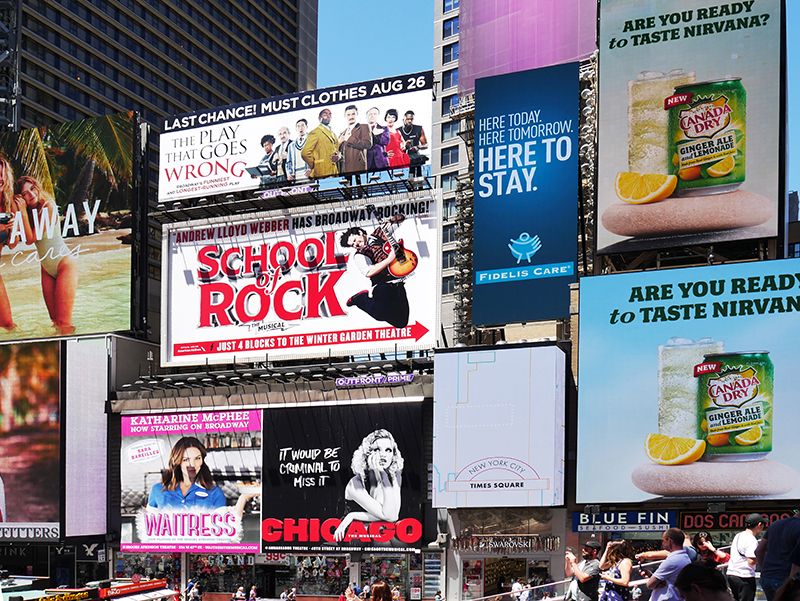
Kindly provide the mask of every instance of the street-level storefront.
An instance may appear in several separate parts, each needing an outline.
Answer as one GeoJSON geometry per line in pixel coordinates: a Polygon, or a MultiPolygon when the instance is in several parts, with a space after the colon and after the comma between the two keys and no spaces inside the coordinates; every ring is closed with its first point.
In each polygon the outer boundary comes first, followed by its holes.
{"type": "Polygon", "coordinates": [[[784,508],[754,505],[752,509],[716,512],[712,513],[705,511],[682,511],[679,515],[679,527],[692,537],[701,532],[705,538],[710,538],[715,547],[728,547],[736,534],[746,528],[745,523],[747,516],[753,513],[760,513],[770,524],[780,519],[794,516],[793,507],[784,508]]]}
{"type": "MultiPolygon", "coordinates": [[[[535,586],[543,585],[560,579],[560,574],[563,570],[564,536],[564,510],[545,508],[517,508],[513,509],[466,509],[450,510],[451,521],[459,534],[452,542],[452,572],[448,571],[450,586],[457,584],[459,592],[458,600],[465,601],[509,592],[513,583],[518,579],[535,586]]],[[[534,594],[534,598],[541,598],[544,592],[556,593],[555,587],[542,587],[534,594]]]]}

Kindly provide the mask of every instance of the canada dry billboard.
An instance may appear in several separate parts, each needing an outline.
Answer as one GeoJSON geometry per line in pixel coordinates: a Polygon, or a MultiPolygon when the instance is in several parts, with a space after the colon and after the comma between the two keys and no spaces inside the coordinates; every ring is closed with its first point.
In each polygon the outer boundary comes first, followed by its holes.
{"type": "Polygon", "coordinates": [[[428,348],[435,346],[439,306],[437,202],[428,192],[416,192],[372,205],[364,202],[332,204],[316,210],[266,213],[165,226],[163,240],[167,269],[162,285],[163,298],[168,300],[162,319],[162,355],[167,365],[228,362],[235,360],[293,357],[307,357],[428,348]]]}
{"type": "Polygon", "coordinates": [[[122,113],[35,129],[0,133],[0,249],[5,250],[0,265],[0,339],[23,339],[129,330],[131,326],[131,246],[134,154],[137,118],[134,113],[122,113]]]}
{"type": "Polygon", "coordinates": [[[712,0],[675,0],[667,3],[654,0],[602,0],[600,8],[600,110],[598,196],[598,250],[606,253],[775,236],[777,232],[780,156],[781,0],[751,0],[723,3],[712,0]]]}
{"type": "Polygon", "coordinates": [[[399,551],[421,548],[423,542],[422,511],[422,402],[395,402],[355,406],[292,408],[265,411],[264,480],[272,492],[269,501],[265,501],[261,531],[265,550],[324,551],[340,548],[344,550],[399,551]]]}
{"type": "Polygon", "coordinates": [[[123,521],[121,547],[123,551],[177,552],[182,551],[248,553],[259,552],[259,521],[261,497],[261,410],[244,410],[122,416],[122,449],[121,453],[122,517],[123,521]]]}
{"type": "Polygon", "coordinates": [[[428,137],[431,133],[433,76],[431,71],[422,72],[252,101],[174,116],[164,120],[160,142],[159,200],[164,201],[255,189],[261,186],[288,185],[346,174],[420,168],[429,161],[428,137]]]}
{"type": "Polygon", "coordinates": [[[60,363],[59,342],[48,342],[0,345],[0,447],[0,541],[58,541],[60,537],[60,407],[60,363]]]}
{"type": "Polygon", "coordinates": [[[564,454],[565,354],[560,348],[550,345],[520,348],[438,351],[435,358],[433,488],[433,507],[519,507],[560,505],[564,503],[564,454]]]}
{"type": "Polygon", "coordinates": [[[638,502],[655,497],[680,498],[795,498],[800,481],[800,449],[795,429],[800,415],[800,391],[795,383],[797,339],[800,334],[800,259],[791,259],[584,278],[581,282],[577,486],[577,503],[638,502]]]}
{"type": "Polygon", "coordinates": [[[472,321],[476,326],[560,318],[569,315],[569,284],[576,281],[578,180],[579,79],[577,62],[551,67],[476,80],[474,232],[474,273],[472,321]]]}

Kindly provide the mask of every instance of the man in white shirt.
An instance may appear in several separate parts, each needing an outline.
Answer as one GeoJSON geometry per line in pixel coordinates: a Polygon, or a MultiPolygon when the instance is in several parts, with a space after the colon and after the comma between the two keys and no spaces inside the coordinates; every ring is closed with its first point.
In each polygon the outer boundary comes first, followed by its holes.
{"type": "Polygon", "coordinates": [[[757,562],[755,553],[758,543],[756,536],[762,532],[767,521],[761,514],[752,513],[745,520],[746,529],[735,536],[731,544],[730,553],[731,558],[728,564],[727,574],[730,588],[735,601],[754,601],[756,590],[756,580],[755,573],[757,562]]]}
{"type": "MultiPolygon", "coordinates": [[[[652,592],[651,601],[682,601],[682,597],[674,586],[675,580],[682,568],[692,562],[683,546],[685,535],[679,528],[669,528],[662,536],[662,547],[668,552],[668,556],[648,579],[647,586],[652,592]]],[[[651,573],[643,568],[639,571],[646,576],[651,573]]]]}
{"type": "Polygon", "coordinates": [[[517,578],[513,584],[511,590],[512,596],[515,600],[519,600],[523,589],[522,578],[517,578]]]}

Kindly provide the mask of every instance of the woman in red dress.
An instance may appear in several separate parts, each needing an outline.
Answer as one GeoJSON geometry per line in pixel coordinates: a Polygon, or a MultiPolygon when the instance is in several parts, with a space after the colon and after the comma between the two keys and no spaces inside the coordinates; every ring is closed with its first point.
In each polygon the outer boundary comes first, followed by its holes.
{"type": "Polygon", "coordinates": [[[410,162],[409,158],[404,149],[405,145],[399,130],[395,128],[395,124],[398,120],[399,116],[395,109],[388,109],[385,115],[385,121],[390,134],[390,141],[385,147],[386,153],[389,160],[389,168],[404,168],[409,166],[410,162]]]}

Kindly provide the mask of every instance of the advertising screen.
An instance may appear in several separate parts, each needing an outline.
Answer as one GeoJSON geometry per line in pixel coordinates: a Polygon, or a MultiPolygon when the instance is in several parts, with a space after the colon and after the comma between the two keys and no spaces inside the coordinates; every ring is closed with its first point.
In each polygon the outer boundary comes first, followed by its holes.
{"type": "Polygon", "coordinates": [[[22,131],[0,133],[0,277],[0,339],[21,339],[127,330],[131,328],[131,219],[134,152],[137,119],[134,113],[123,113],[22,131]]]}
{"type": "Polygon", "coordinates": [[[168,257],[168,275],[162,281],[162,295],[169,303],[162,316],[162,359],[167,365],[228,362],[238,360],[289,357],[308,357],[429,348],[435,346],[439,303],[437,202],[428,191],[399,196],[393,202],[333,204],[289,213],[265,213],[164,227],[164,257],[168,257]]]}
{"type": "Polygon", "coordinates": [[[261,411],[244,410],[122,416],[121,484],[122,488],[122,551],[251,553],[259,551],[259,519],[261,503],[261,411]]]}
{"type": "Polygon", "coordinates": [[[781,75],[781,0],[721,3],[714,0],[601,0],[600,5],[599,137],[597,199],[597,241],[600,254],[775,236],[777,232],[781,152],[779,148],[781,75]]]}
{"type": "Polygon", "coordinates": [[[160,139],[159,202],[256,189],[262,186],[289,185],[348,174],[420,168],[428,162],[432,117],[431,91],[433,84],[432,71],[404,75],[252,101],[165,118],[160,139]]]}
{"type": "Polygon", "coordinates": [[[332,551],[339,548],[345,551],[400,551],[422,548],[422,531],[423,474],[422,469],[422,402],[396,402],[379,404],[326,407],[289,408],[265,411],[264,482],[270,486],[271,496],[264,506],[261,532],[265,551],[332,551]]]}
{"type": "Polygon", "coordinates": [[[466,507],[519,507],[560,505],[564,503],[565,353],[555,345],[534,347],[444,351],[438,350],[435,357],[434,408],[434,459],[433,506],[445,508],[466,507]]]}
{"type": "Polygon", "coordinates": [[[581,282],[578,410],[577,503],[637,502],[655,498],[796,498],[800,479],[800,452],[795,425],[800,417],[800,393],[792,378],[796,368],[796,342],[800,333],[800,259],[790,259],[584,278],[581,282]]]}
{"type": "Polygon", "coordinates": [[[473,264],[475,274],[472,315],[473,325],[486,325],[560,318],[569,315],[569,284],[576,281],[578,181],[579,77],[578,62],[476,80],[474,220],[473,264]]]}
{"type": "Polygon", "coordinates": [[[60,534],[60,390],[60,361],[59,342],[48,342],[0,345],[0,541],[58,541],[60,534]]]}

